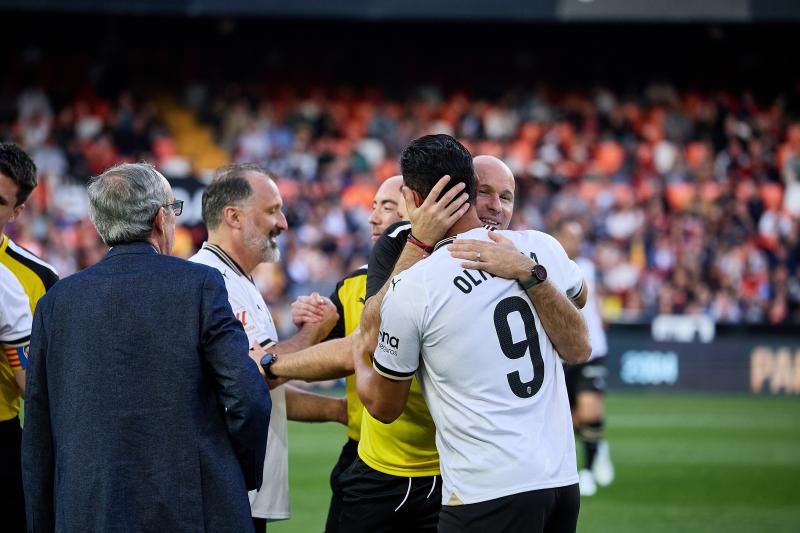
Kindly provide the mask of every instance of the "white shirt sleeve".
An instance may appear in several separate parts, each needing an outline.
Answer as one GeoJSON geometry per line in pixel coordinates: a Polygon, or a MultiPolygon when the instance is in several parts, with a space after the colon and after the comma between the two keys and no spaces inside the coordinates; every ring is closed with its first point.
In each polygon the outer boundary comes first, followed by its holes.
{"type": "Polygon", "coordinates": [[[568,285],[566,291],[567,296],[572,299],[576,298],[580,293],[584,284],[582,273],[578,265],[567,257],[566,259],[568,263],[567,270],[567,277],[568,285]]]}
{"type": "Polygon", "coordinates": [[[384,298],[381,308],[381,323],[377,346],[374,352],[374,369],[383,376],[395,380],[407,380],[412,378],[419,367],[421,346],[421,312],[423,305],[424,294],[411,277],[405,277],[401,274],[392,278],[392,286],[384,298]]]}
{"type": "MultiPolygon", "coordinates": [[[[573,299],[579,295],[583,286],[584,281],[582,272],[578,264],[569,258],[560,242],[548,234],[540,233],[544,236],[550,251],[556,259],[556,264],[558,271],[557,275],[553,277],[553,280],[562,291],[564,291],[569,298],[573,299]]],[[[549,266],[545,265],[548,270],[549,275],[551,271],[549,266]]]]}

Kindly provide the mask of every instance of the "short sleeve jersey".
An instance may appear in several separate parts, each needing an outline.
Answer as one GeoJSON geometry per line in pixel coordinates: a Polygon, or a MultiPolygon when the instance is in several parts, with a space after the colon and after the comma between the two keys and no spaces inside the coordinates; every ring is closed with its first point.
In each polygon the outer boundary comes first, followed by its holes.
{"type": "MultiPolygon", "coordinates": [[[[32,315],[39,300],[58,280],[58,276],[53,267],[29,251],[13,242],[8,236],[0,234],[0,264],[11,272],[23,289],[30,312],[32,315]]],[[[14,376],[14,370],[24,369],[25,361],[25,351],[18,348],[16,354],[6,353],[6,357],[0,357],[0,421],[9,420],[19,415],[21,394],[14,376]]]]}
{"type": "MultiPolygon", "coordinates": [[[[277,343],[277,332],[268,308],[260,292],[249,275],[219,247],[206,242],[202,248],[189,260],[215,268],[223,275],[230,304],[237,319],[242,323],[251,345],[256,341],[266,350],[277,343]]],[[[290,518],[288,474],[288,427],[286,409],[285,391],[283,387],[278,387],[270,391],[272,406],[263,476],[264,482],[261,490],[249,492],[252,516],[272,520],[281,520],[290,518]]]]}
{"type": "MultiPolygon", "coordinates": [[[[463,269],[444,247],[452,238],[440,242],[431,256],[395,277],[382,305],[380,334],[374,361],[375,370],[392,379],[410,379],[418,373],[423,393],[437,429],[436,443],[441,459],[444,504],[476,503],[526,491],[565,486],[577,482],[574,437],[563,371],[558,355],[550,341],[527,294],[516,281],[498,278],[480,271],[463,269]]],[[[572,298],[583,288],[580,270],[554,238],[537,231],[502,231],[522,252],[533,256],[548,269],[549,281],[572,298]]],[[[461,234],[459,238],[488,240],[488,229],[477,228],[461,234]]]]}

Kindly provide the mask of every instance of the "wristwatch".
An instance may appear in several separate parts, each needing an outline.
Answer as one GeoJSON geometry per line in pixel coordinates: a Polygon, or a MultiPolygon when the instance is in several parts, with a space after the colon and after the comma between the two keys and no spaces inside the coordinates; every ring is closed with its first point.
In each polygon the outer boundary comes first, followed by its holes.
{"type": "Polygon", "coordinates": [[[547,279],[547,272],[546,268],[542,265],[537,263],[531,268],[530,272],[531,276],[528,280],[524,282],[520,282],[520,284],[525,291],[543,282],[547,279]]]}
{"type": "Polygon", "coordinates": [[[260,364],[266,375],[270,379],[279,379],[271,370],[271,366],[278,358],[277,354],[273,353],[267,353],[260,359],[260,364]]]}

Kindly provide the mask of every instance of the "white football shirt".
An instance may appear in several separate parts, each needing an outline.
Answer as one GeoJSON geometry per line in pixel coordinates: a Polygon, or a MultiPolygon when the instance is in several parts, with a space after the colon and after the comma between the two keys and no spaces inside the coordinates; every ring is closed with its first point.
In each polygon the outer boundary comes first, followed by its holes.
{"type": "Polygon", "coordinates": [[[595,292],[596,282],[596,270],[594,265],[590,259],[581,257],[576,259],[576,263],[579,267],[589,291],[587,301],[582,311],[583,316],[588,329],[592,351],[589,361],[606,355],[608,350],[607,340],[595,292]]]}
{"type": "Polygon", "coordinates": [[[29,344],[32,324],[32,318],[29,301],[23,287],[15,276],[7,267],[0,265],[0,342],[3,346],[4,355],[8,358],[19,358],[23,368],[27,365],[24,355],[24,349],[29,344]]]}
{"type": "MultiPolygon", "coordinates": [[[[271,390],[272,408],[268,436],[266,458],[263,473],[263,485],[261,490],[249,492],[252,516],[271,520],[282,520],[290,518],[290,510],[288,476],[288,430],[284,387],[280,386],[271,390]]],[[[219,247],[206,242],[202,248],[189,260],[215,268],[222,273],[232,309],[237,319],[242,323],[251,346],[256,340],[268,351],[269,347],[277,343],[277,332],[268,308],[260,292],[248,275],[219,247]]]]}
{"type": "MultiPolygon", "coordinates": [[[[462,268],[445,247],[452,238],[440,242],[430,257],[394,277],[381,309],[381,329],[374,360],[375,370],[392,379],[410,379],[418,370],[424,396],[437,428],[436,441],[441,460],[443,504],[475,503],[533,490],[565,486],[577,483],[574,436],[562,365],[526,293],[517,282],[462,268]]],[[[583,288],[580,270],[554,238],[538,231],[502,231],[525,254],[533,254],[547,269],[550,282],[573,298],[583,288]]],[[[489,241],[486,228],[476,228],[457,237],[489,241]]]]}

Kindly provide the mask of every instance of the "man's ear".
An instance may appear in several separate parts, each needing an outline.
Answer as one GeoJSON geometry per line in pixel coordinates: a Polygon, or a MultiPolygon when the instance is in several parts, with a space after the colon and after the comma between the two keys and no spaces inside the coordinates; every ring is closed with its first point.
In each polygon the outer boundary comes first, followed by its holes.
{"type": "Polygon", "coordinates": [[[417,207],[421,206],[425,199],[421,195],[421,194],[416,191],[412,191],[414,201],[414,205],[417,207]]]}
{"type": "Polygon", "coordinates": [[[241,228],[241,217],[240,208],[236,206],[225,206],[223,209],[223,222],[229,226],[235,228],[241,228]]]}
{"type": "Polygon", "coordinates": [[[22,203],[13,209],[11,217],[9,218],[9,222],[11,222],[15,220],[21,213],[25,208],[27,204],[23,203],[22,203]]]}
{"type": "Polygon", "coordinates": [[[401,191],[403,195],[405,202],[406,207],[406,211],[412,210],[417,208],[421,205],[424,200],[420,194],[406,186],[404,186],[401,191]]]}
{"type": "Polygon", "coordinates": [[[165,228],[164,230],[165,222],[165,210],[163,207],[159,207],[159,208],[154,219],[153,226],[157,233],[161,234],[165,233],[165,228]]]}

